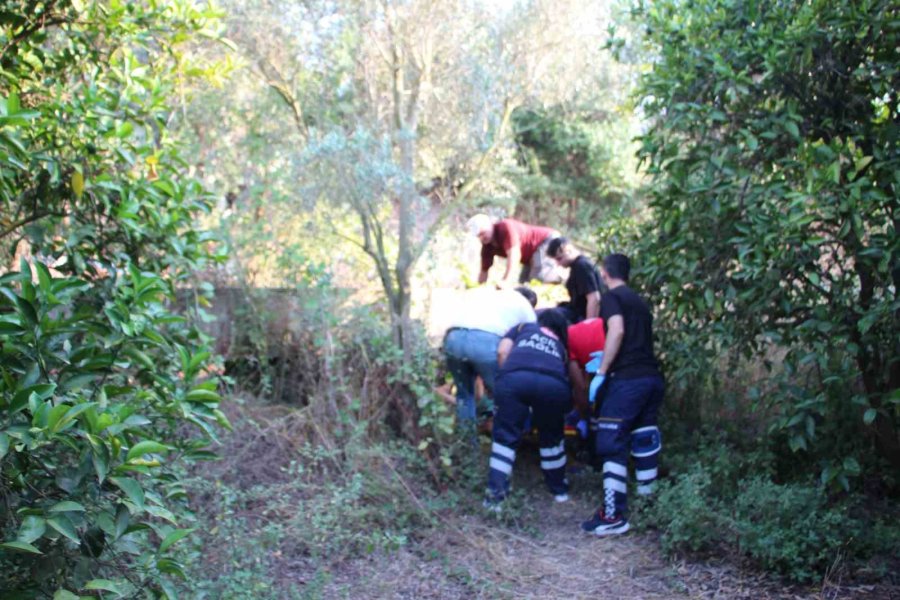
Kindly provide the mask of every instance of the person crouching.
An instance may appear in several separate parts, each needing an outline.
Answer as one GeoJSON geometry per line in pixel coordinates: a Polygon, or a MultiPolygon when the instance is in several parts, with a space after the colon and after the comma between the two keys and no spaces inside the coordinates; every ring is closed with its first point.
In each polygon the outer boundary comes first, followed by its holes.
{"type": "Polygon", "coordinates": [[[541,464],[547,486],[557,502],[567,502],[568,482],[565,477],[566,463],[564,444],[564,419],[571,406],[571,391],[567,373],[567,320],[560,311],[552,309],[541,312],[537,322],[518,325],[507,332],[498,346],[499,371],[495,386],[496,411],[494,416],[493,437],[489,467],[487,496],[484,504],[489,509],[498,510],[502,501],[508,496],[512,469],[530,410],[533,424],[538,429],[541,464]]]}

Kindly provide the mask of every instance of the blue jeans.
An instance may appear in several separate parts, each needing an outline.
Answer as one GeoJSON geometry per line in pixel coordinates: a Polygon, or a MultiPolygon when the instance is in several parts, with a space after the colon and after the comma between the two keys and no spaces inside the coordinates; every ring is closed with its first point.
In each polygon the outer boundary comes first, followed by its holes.
{"type": "Polygon", "coordinates": [[[639,493],[648,493],[657,476],[658,455],[661,448],[661,437],[657,426],[658,412],[664,397],[664,381],[661,375],[631,379],[619,379],[614,376],[609,378],[600,408],[595,441],[596,454],[603,462],[604,512],[608,515],[625,515],[627,510],[627,473],[629,453],[634,457],[639,493]]]}
{"type": "Polygon", "coordinates": [[[497,348],[501,337],[483,330],[456,328],[449,330],[445,338],[443,348],[447,365],[456,386],[457,417],[460,422],[468,421],[474,423],[476,417],[475,394],[475,377],[481,376],[487,389],[493,392],[495,379],[498,367],[497,362],[497,348]]]}

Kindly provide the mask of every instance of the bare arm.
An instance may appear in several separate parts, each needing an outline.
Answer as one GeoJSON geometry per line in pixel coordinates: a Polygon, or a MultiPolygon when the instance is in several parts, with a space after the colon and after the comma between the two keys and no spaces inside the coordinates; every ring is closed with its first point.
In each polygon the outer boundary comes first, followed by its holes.
{"type": "Polygon", "coordinates": [[[506,270],[503,276],[503,282],[508,283],[514,283],[515,277],[510,277],[514,274],[514,269],[519,267],[521,259],[521,249],[517,246],[512,246],[508,252],[506,270]]]}
{"type": "Polygon", "coordinates": [[[584,419],[589,418],[588,388],[584,372],[577,361],[569,361],[568,366],[569,377],[571,382],[573,402],[575,407],[584,419]]]}
{"type": "Polygon", "coordinates": [[[478,283],[481,284],[485,283],[487,279],[488,275],[488,271],[481,269],[479,273],[478,279],[478,283]]]}
{"type": "Polygon", "coordinates": [[[498,366],[502,367],[508,357],[513,346],[513,340],[509,338],[502,338],[498,346],[497,353],[498,366]]]}
{"type": "Polygon", "coordinates": [[[609,318],[606,322],[607,331],[603,359],[598,372],[605,375],[613,363],[621,347],[624,336],[624,320],[622,315],[618,314],[609,318]]]}
{"type": "Polygon", "coordinates": [[[587,301],[586,308],[586,319],[597,318],[599,317],[600,300],[600,294],[598,290],[587,294],[586,297],[587,301]]]}

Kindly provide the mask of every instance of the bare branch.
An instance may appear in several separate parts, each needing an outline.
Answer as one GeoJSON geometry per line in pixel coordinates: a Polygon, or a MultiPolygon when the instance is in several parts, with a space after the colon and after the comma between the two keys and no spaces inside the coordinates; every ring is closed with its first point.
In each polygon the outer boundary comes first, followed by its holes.
{"type": "Polygon", "coordinates": [[[513,112],[518,104],[508,97],[504,102],[503,112],[500,125],[490,147],[484,151],[477,162],[472,175],[462,187],[457,195],[446,202],[435,220],[428,228],[424,236],[412,251],[412,262],[415,263],[423,253],[428,244],[436,232],[450,214],[466,201],[479,181],[490,158],[501,144],[513,112]]]}
{"type": "Polygon", "coordinates": [[[0,239],[4,238],[12,233],[21,227],[49,216],[66,217],[66,213],[47,211],[32,214],[8,225],[0,234],[0,239]]]}
{"type": "Polygon", "coordinates": [[[297,129],[304,139],[309,139],[309,129],[305,122],[303,110],[301,104],[291,90],[285,78],[278,69],[268,58],[260,57],[257,62],[266,85],[268,86],[278,94],[291,111],[297,129]],[[269,71],[273,72],[274,76],[270,75],[269,71]]]}

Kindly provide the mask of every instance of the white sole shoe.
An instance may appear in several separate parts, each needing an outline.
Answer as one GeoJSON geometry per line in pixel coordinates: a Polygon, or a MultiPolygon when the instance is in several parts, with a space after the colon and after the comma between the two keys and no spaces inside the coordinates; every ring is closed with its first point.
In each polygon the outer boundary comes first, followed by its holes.
{"type": "Polygon", "coordinates": [[[626,533],[630,528],[629,522],[625,521],[624,523],[607,526],[600,526],[589,533],[599,537],[618,535],[626,533]]]}

